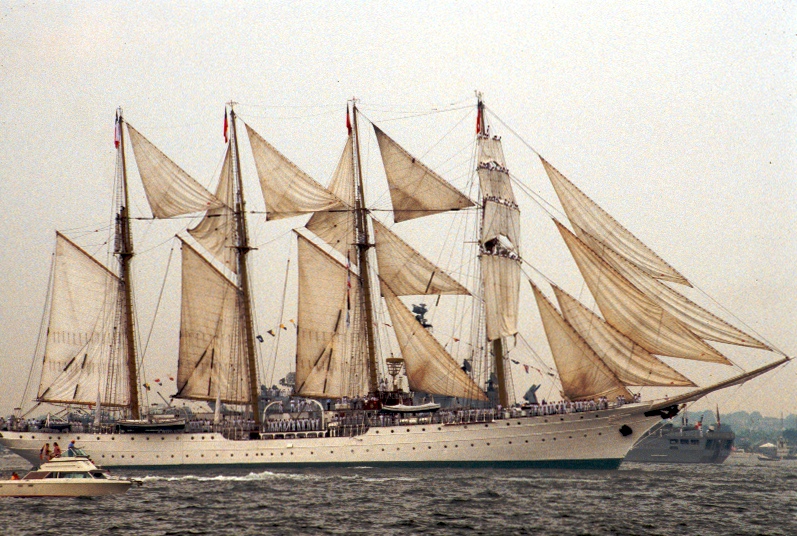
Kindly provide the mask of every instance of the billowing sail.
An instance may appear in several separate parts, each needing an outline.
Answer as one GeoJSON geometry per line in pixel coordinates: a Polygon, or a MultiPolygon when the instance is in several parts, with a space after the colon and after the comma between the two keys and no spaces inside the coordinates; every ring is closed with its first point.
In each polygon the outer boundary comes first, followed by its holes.
{"type": "Polygon", "coordinates": [[[374,125],[374,130],[377,138],[388,183],[394,214],[394,221],[398,222],[447,211],[463,209],[475,205],[472,201],[410,154],[374,125]]]}
{"type": "Polygon", "coordinates": [[[728,364],[728,360],[714,348],[707,344],[649,297],[638,289],[603,260],[583,242],[558,222],[554,221],[565,241],[605,319],[615,328],[651,353],[661,355],[728,364]]]}
{"type": "Polygon", "coordinates": [[[211,401],[219,398],[223,403],[250,404],[249,375],[242,321],[240,317],[241,299],[238,287],[214,267],[187,243],[182,242],[182,298],[179,354],[177,380],[177,398],[211,401]]]}
{"type": "Polygon", "coordinates": [[[44,402],[83,404],[96,404],[98,397],[104,407],[125,407],[129,402],[126,356],[126,347],[119,339],[124,330],[117,322],[118,278],[93,258],[59,233],[56,237],[56,245],[53,272],[53,280],[46,345],[37,400],[44,402]]]}
{"type": "Polygon", "coordinates": [[[342,200],[345,206],[339,210],[322,212],[316,212],[310,219],[306,227],[323,240],[345,256],[349,256],[351,264],[358,265],[358,257],[353,250],[356,241],[355,236],[356,229],[354,208],[355,203],[353,153],[352,144],[352,137],[349,136],[338,165],[328,187],[329,191],[342,200]]]}
{"type": "Polygon", "coordinates": [[[321,211],[341,210],[344,206],[341,200],[305,173],[272,146],[248,125],[246,125],[248,135],[266,205],[267,219],[272,220],[321,211]]]}
{"type": "Polygon", "coordinates": [[[560,314],[532,282],[532,287],[562,386],[564,396],[570,400],[594,399],[603,396],[611,400],[621,395],[631,401],[632,395],[589,345],[560,314]]]}
{"type": "Polygon", "coordinates": [[[298,324],[296,359],[296,393],[302,396],[332,398],[362,396],[368,394],[365,340],[359,331],[361,323],[352,317],[359,298],[360,281],[358,277],[328,254],[302,235],[298,235],[299,273],[298,324]]]}
{"type": "Polygon", "coordinates": [[[483,206],[480,260],[483,283],[483,296],[485,307],[487,337],[490,341],[517,334],[518,303],[520,278],[519,240],[520,236],[520,215],[512,189],[508,172],[505,165],[501,143],[498,138],[479,135],[478,141],[479,146],[478,169],[483,206]]]}
{"type": "Polygon", "coordinates": [[[487,401],[485,394],[476,384],[460,367],[433,336],[420,323],[383,280],[381,290],[386,302],[404,362],[410,389],[440,395],[487,401]]]}
{"type": "Polygon", "coordinates": [[[607,366],[624,385],[647,386],[696,386],[691,381],[629,339],[557,286],[551,285],[559,303],[562,316],[589,345],[607,366]]]}
{"type": "Polygon", "coordinates": [[[691,286],[685,278],[608,214],[544,159],[540,157],[543,165],[561,202],[566,214],[576,230],[576,234],[591,247],[596,250],[593,237],[606,244],[625,258],[653,277],[691,286]]]}
{"type": "Polygon", "coordinates": [[[151,210],[156,218],[168,218],[220,207],[223,204],[128,123],[127,125],[130,138],[139,172],[151,210]]]}
{"type": "Polygon", "coordinates": [[[620,255],[596,240],[592,240],[593,250],[624,277],[692,331],[700,338],[720,342],[770,350],[769,346],[729,324],[698,305],[677,291],[658,280],[628,261],[620,255]]]}
{"type": "Polygon", "coordinates": [[[232,153],[228,145],[215,196],[224,203],[221,207],[209,210],[197,226],[188,230],[189,234],[217,259],[232,271],[237,273],[237,266],[235,244],[236,221],[232,208],[235,202],[234,195],[234,183],[232,179],[232,153]]]}
{"type": "Polygon", "coordinates": [[[467,290],[444,271],[436,266],[378,221],[372,219],[374,227],[375,244],[380,276],[398,296],[414,295],[469,294],[467,290]]]}

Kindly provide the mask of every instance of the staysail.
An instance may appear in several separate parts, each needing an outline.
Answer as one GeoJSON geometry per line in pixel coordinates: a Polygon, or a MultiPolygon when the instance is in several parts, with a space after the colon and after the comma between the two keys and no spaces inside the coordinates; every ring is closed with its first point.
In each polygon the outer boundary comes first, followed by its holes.
{"type": "Polygon", "coordinates": [[[470,294],[467,290],[444,271],[436,266],[385,226],[373,218],[374,231],[376,250],[380,276],[398,296],[416,295],[470,294]]]}
{"type": "Polygon", "coordinates": [[[564,396],[570,400],[582,400],[606,397],[613,400],[618,396],[624,396],[628,400],[632,400],[632,395],[618,378],[580,335],[558,312],[550,301],[543,295],[538,287],[531,282],[532,287],[562,386],[564,396]]]}
{"type": "Polygon", "coordinates": [[[129,404],[127,389],[126,346],[118,340],[121,335],[116,322],[118,287],[118,277],[61,234],[57,232],[53,274],[53,282],[44,360],[37,398],[40,402],[93,405],[99,399],[105,407],[123,407],[129,404]]]}
{"type": "Polygon", "coordinates": [[[769,346],[750,335],[734,327],[698,305],[679,292],[653,277],[611,249],[592,238],[590,247],[604,260],[621,274],[625,278],[677,319],[702,339],[725,343],[770,350],[769,346]]]}
{"type": "Polygon", "coordinates": [[[307,238],[297,233],[299,260],[299,283],[296,361],[296,393],[303,396],[333,398],[364,396],[368,393],[366,356],[359,318],[353,318],[361,287],[359,277],[307,238]]]}
{"type": "Polygon", "coordinates": [[[218,398],[224,403],[239,404],[249,404],[249,376],[243,323],[241,319],[241,295],[237,285],[221,273],[187,243],[182,240],[182,298],[179,354],[177,380],[177,398],[212,401],[218,398]]]}
{"type": "Polygon", "coordinates": [[[563,317],[588,344],[624,385],[645,386],[695,386],[695,384],[662,361],[648,352],[618,331],[557,286],[552,284],[563,317]]]}
{"type": "Polygon", "coordinates": [[[597,249],[593,242],[595,238],[609,246],[628,260],[653,277],[689,286],[688,280],[679,273],[607,213],[543,158],[540,157],[544,168],[577,235],[593,249],[597,249]]]}
{"type": "Polygon", "coordinates": [[[447,211],[463,209],[475,205],[472,201],[410,154],[374,124],[373,126],[380,149],[388,184],[396,223],[424,216],[447,211]]]}
{"type": "Polygon", "coordinates": [[[215,195],[223,204],[219,207],[208,210],[204,217],[196,227],[188,230],[189,234],[211,254],[233,272],[237,272],[237,263],[235,245],[235,234],[237,230],[237,224],[234,213],[231,207],[235,206],[234,191],[234,184],[232,172],[232,151],[228,145],[215,195]]]}
{"type": "Polygon", "coordinates": [[[584,279],[607,322],[652,354],[729,364],[728,360],[714,348],[707,344],[648,296],[638,289],[603,260],[582,241],[560,223],[554,220],[584,279]]]}
{"type": "Polygon", "coordinates": [[[248,135],[263,195],[266,203],[267,219],[272,220],[323,211],[340,210],[344,205],[341,200],[318,183],[277,150],[248,125],[246,125],[248,135]]]}
{"type": "Polygon", "coordinates": [[[382,281],[381,290],[387,304],[391,320],[405,364],[410,389],[445,396],[486,401],[487,399],[484,393],[419,321],[413,315],[384,281],[382,281]]]}
{"type": "Polygon", "coordinates": [[[127,125],[130,138],[139,172],[151,210],[156,218],[168,218],[191,213],[200,212],[220,207],[222,203],[128,123],[127,125]]]}
{"type": "Polygon", "coordinates": [[[349,136],[335,172],[327,189],[334,195],[343,202],[344,206],[339,209],[314,213],[308,222],[306,227],[323,240],[349,259],[352,264],[358,265],[358,257],[354,248],[356,231],[355,215],[354,211],[355,201],[353,147],[352,137],[349,136]]]}

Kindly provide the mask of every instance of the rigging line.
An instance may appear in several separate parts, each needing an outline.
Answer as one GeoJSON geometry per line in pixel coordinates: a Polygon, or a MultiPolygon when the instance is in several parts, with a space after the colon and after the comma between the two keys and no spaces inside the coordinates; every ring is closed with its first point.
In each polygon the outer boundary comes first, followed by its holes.
{"type": "MultiPolygon", "coordinates": [[[[163,280],[156,304],[151,325],[142,351],[140,360],[142,365],[148,349],[149,344],[154,328],[155,323],[161,303],[164,293],[165,288],[174,251],[174,245],[170,250],[165,271],[163,280]]],[[[174,240],[176,237],[172,237],[174,240]]]]}
{"type": "MultiPolygon", "coordinates": [[[[294,228],[284,232],[272,239],[265,242],[260,243],[251,248],[253,249],[257,249],[271,244],[283,238],[287,235],[293,234],[294,228]]],[[[298,229],[302,229],[305,227],[300,227],[298,229]]]]}
{"type": "Polygon", "coordinates": [[[246,122],[252,117],[271,120],[280,120],[307,119],[329,116],[338,113],[338,109],[332,109],[314,114],[290,115],[279,115],[279,116],[260,114],[240,114],[237,116],[246,122]]]}
{"type": "Polygon", "coordinates": [[[762,335],[756,331],[753,327],[749,325],[724,306],[700,287],[699,287],[690,280],[690,282],[695,289],[727,314],[733,318],[748,330],[754,334],[763,342],[769,346],[772,351],[790,359],[792,359],[787,354],[769,341],[762,335]]]}
{"type": "Polygon", "coordinates": [[[35,366],[39,360],[36,357],[40,351],[43,356],[44,350],[42,344],[46,344],[46,333],[45,322],[48,315],[48,310],[51,305],[53,281],[55,270],[55,252],[51,253],[52,260],[50,270],[50,274],[48,282],[47,291],[45,298],[45,305],[42,312],[39,331],[34,349],[34,355],[31,363],[25,388],[19,404],[21,408],[28,398],[28,394],[30,390],[35,366]]]}
{"type": "MultiPolygon", "coordinates": [[[[283,287],[283,291],[281,299],[279,317],[279,321],[280,325],[283,325],[285,300],[287,289],[291,258],[290,260],[290,254],[286,266],[285,277],[283,287]]],[[[272,361],[271,374],[269,378],[269,384],[273,385],[273,377],[276,369],[276,365],[278,354],[280,338],[282,329],[278,327],[277,330],[277,335],[274,346],[274,355],[272,361]]],[[[291,243],[291,250],[292,248],[292,241],[291,243]]]]}
{"type": "Polygon", "coordinates": [[[493,110],[485,105],[485,109],[489,110],[490,114],[521,142],[530,150],[539,157],[542,157],[542,155],[522,137],[496,114],[493,110]]]}
{"type": "MultiPolygon", "coordinates": [[[[384,123],[404,120],[433,115],[466,109],[473,109],[472,105],[467,105],[446,109],[434,109],[422,112],[401,112],[397,111],[392,113],[403,113],[404,115],[397,117],[384,119],[380,119],[380,123],[384,123]]],[[[365,106],[365,109],[378,112],[391,113],[391,110],[381,109],[374,107],[365,106]]],[[[358,111],[362,111],[362,108],[358,107],[358,111]]],[[[371,121],[366,115],[365,117],[371,122],[371,121]]]]}

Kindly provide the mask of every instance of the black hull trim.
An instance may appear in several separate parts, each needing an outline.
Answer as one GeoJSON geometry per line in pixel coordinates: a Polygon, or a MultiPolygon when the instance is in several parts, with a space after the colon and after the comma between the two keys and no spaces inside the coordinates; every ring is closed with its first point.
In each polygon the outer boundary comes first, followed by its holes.
{"type": "Polygon", "coordinates": [[[268,463],[246,464],[186,464],[176,465],[134,466],[118,465],[105,463],[102,467],[140,470],[170,470],[225,468],[251,468],[256,467],[274,469],[357,467],[404,468],[408,467],[419,468],[484,468],[507,469],[557,469],[580,470],[616,470],[621,466],[622,458],[616,459],[570,460],[518,461],[498,461],[454,462],[448,461],[432,462],[359,462],[323,463],[268,463]]]}

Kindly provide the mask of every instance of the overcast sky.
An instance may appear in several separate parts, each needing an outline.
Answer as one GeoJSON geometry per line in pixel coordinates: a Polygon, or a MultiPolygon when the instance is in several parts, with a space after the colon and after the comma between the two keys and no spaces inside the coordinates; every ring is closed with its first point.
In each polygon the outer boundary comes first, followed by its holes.
{"type": "MultiPolygon", "coordinates": [[[[0,275],[0,415],[19,405],[33,355],[45,300],[55,229],[62,230],[96,254],[105,235],[86,233],[109,222],[115,159],[112,134],[115,109],[122,106],[127,120],[200,181],[212,188],[223,153],[221,129],[224,103],[234,100],[241,117],[320,182],[328,181],[345,140],[344,112],[347,100],[356,95],[369,118],[387,120],[386,130],[419,154],[430,153],[435,169],[446,171],[444,130],[427,138],[425,129],[463,129],[472,136],[476,88],[484,93],[495,131],[505,136],[509,168],[549,203],[559,205],[527,146],[538,151],[722,307],[713,309],[740,327],[748,327],[791,356],[797,353],[797,64],[797,2],[789,2],[263,2],[0,2],[0,275]],[[452,110],[418,126],[394,118],[435,109],[452,110]],[[510,128],[523,139],[509,142],[510,128]]],[[[757,410],[765,414],[797,413],[797,365],[787,365],[774,373],[696,404],[694,409],[757,410]]],[[[164,241],[146,226],[137,238],[140,329],[148,334],[169,254],[148,257],[164,241]]],[[[523,256],[553,277],[568,266],[554,235],[538,207],[524,212],[523,256]]],[[[176,372],[176,325],[165,326],[149,342],[150,379],[176,372]]],[[[522,310],[521,330],[541,355],[548,353],[536,321],[535,305],[522,310]]],[[[689,376],[703,384],[723,376],[689,365],[689,376]]],[[[746,369],[772,356],[733,355],[732,359],[746,369]]],[[[519,396],[534,378],[515,376],[519,396]]],[[[148,214],[143,198],[133,201],[134,213],[148,214]]],[[[282,280],[276,277],[267,294],[282,294],[282,280]]],[[[255,231],[260,244],[284,239],[255,231]]],[[[273,311],[259,313],[263,332],[273,311]]],[[[282,350],[288,362],[293,349],[282,350]]]]}

